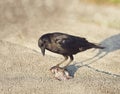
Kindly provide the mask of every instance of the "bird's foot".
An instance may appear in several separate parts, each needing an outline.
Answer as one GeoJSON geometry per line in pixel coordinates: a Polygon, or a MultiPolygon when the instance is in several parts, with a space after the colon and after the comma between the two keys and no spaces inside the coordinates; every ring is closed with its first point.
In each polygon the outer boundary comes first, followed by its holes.
{"type": "Polygon", "coordinates": [[[67,70],[67,66],[64,66],[63,69],[66,70],[67,70]]]}
{"type": "Polygon", "coordinates": [[[59,67],[60,65],[61,64],[57,64],[56,67],[59,67]]]}
{"type": "Polygon", "coordinates": [[[56,65],[50,68],[50,70],[60,68],[62,67],[59,67],[59,64],[56,65]]]}

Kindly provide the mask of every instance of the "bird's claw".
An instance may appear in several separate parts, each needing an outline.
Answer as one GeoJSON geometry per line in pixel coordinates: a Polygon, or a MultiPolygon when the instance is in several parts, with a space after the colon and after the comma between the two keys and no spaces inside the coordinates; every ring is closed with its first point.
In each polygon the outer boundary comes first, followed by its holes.
{"type": "Polygon", "coordinates": [[[67,66],[64,66],[63,69],[66,70],[67,70],[67,66]]]}
{"type": "Polygon", "coordinates": [[[61,64],[57,64],[56,67],[59,67],[60,65],[61,64]]]}

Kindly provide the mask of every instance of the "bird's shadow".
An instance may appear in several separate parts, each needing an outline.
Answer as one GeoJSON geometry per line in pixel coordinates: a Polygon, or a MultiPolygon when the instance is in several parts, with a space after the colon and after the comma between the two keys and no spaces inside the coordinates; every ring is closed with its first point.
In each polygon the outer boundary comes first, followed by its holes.
{"type": "Polygon", "coordinates": [[[118,34],[107,38],[101,42],[100,41],[101,46],[106,47],[103,49],[99,49],[98,53],[96,53],[96,55],[91,58],[85,60],[80,62],[74,63],[73,65],[69,65],[67,68],[67,69],[70,74],[70,75],[74,77],[74,75],[79,68],[86,66],[86,67],[98,72],[104,73],[109,75],[120,76],[118,75],[109,73],[109,72],[102,71],[94,68],[89,65],[93,63],[94,63],[100,59],[101,59],[108,54],[112,52],[120,49],[120,34],[118,34]],[[91,61],[89,63],[85,64],[84,63],[88,61],[91,61]]]}

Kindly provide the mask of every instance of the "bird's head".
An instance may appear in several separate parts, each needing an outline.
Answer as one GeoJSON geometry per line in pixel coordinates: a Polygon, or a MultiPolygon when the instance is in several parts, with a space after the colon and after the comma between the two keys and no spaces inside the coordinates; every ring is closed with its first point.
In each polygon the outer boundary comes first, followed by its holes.
{"type": "Polygon", "coordinates": [[[48,35],[44,35],[40,37],[38,41],[38,45],[40,48],[43,55],[44,57],[45,53],[45,50],[49,42],[48,43],[49,39],[48,35]]]}
{"type": "Polygon", "coordinates": [[[40,47],[42,55],[44,56],[45,54],[46,45],[45,41],[40,38],[38,42],[38,46],[40,47]]]}

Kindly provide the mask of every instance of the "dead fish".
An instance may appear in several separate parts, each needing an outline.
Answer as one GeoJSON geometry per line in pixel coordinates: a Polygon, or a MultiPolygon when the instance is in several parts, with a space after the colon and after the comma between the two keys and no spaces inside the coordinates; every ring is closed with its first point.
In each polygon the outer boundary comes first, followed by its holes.
{"type": "Polygon", "coordinates": [[[56,79],[60,81],[63,80],[67,80],[72,78],[72,76],[70,76],[69,72],[63,68],[62,68],[58,66],[53,66],[50,70],[56,79]]]}

